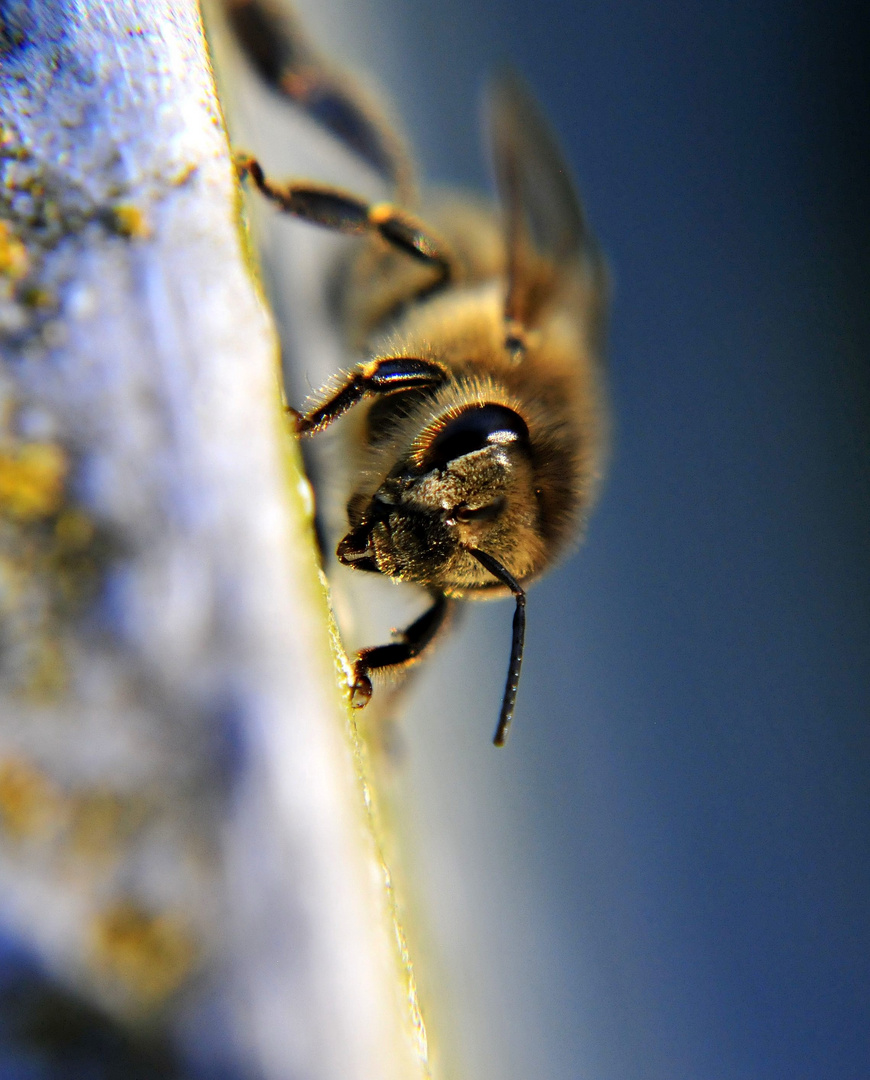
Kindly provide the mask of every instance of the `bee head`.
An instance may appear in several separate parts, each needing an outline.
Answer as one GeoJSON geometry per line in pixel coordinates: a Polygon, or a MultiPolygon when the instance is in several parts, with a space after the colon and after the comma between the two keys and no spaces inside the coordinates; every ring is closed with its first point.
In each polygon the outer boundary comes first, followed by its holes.
{"type": "Polygon", "coordinates": [[[445,413],[419,434],[408,456],[399,462],[368,501],[352,500],[348,510],[351,528],[338,547],[338,558],[347,565],[459,595],[468,590],[503,589],[470,553],[471,548],[486,551],[501,561],[520,580],[533,574],[540,561],[539,513],[527,426],[521,415],[504,405],[486,402],[469,404],[445,413]]]}

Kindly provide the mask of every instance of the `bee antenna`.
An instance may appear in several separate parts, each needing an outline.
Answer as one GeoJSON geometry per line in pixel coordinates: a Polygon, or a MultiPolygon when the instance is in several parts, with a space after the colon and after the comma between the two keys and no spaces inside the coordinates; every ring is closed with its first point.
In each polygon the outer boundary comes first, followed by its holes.
{"type": "Polygon", "coordinates": [[[503,746],[513,717],[524,649],[526,593],[516,580],[505,567],[489,554],[479,549],[468,547],[468,552],[496,578],[511,590],[516,600],[516,606],[513,621],[512,643],[508,673],[499,720],[493,741],[495,746],[503,746]]]}

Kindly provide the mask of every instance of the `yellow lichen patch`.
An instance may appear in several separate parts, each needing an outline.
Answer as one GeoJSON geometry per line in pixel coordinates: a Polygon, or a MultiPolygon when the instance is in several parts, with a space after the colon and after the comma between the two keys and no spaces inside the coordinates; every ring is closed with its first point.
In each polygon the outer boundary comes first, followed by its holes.
{"type": "Polygon", "coordinates": [[[124,843],[144,823],[147,813],[147,807],[144,799],[133,796],[125,796],[107,789],[93,789],[74,794],[71,801],[69,829],[66,838],[67,855],[76,863],[107,864],[115,861],[122,852],[124,843]]]}
{"type": "Polygon", "coordinates": [[[29,656],[29,668],[26,689],[29,697],[36,701],[47,702],[55,700],[66,690],[68,683],[69,671],[61,641],[51,633],[44,631],[42,635],[33,641],[29,656]]]}
{"type": "Polygon", "coordinates": [[[112,227],[121,235],[135,239],[147,238],[151,231],[145,214],[140,208],[131,203],[118,203],[112,209],[112,227]]]}
{"type": "Polygon", "coordinates": [[[64,508],[56,519],[51,554],[51,565],[52,575],[57,592],[58,612],[73,610],[93,593],[99,577],[98,552],[100,547],[95,525],[86,513],[76,508],[64,508]]]}
{"type": "Polygon", "coordinates": [[[17,442],[0,437],[0,622],[4,631],[0,659],[0,679],[6,688],[40,700],[55,700],[70,685],[65,632],[70,622],[97,593],[103,569],[111,553],[107,536],[82,508],[68,502],[67,482],[71,461],[63,448],[51,442],[17,442]]]}
{"type": "Polygon", "coordinates": [[[168,914],[153,914],[133,902],[125,900],[112,905],[96,919],[92,929],[93,957],[95,968],[113,984],[126,998],[139,1007],[156,1007],[178,988],[192,970],[196,954],[196,949],[189,931],[178,917],[168,914]]]}
{"type": "Polygon", "coordinates": [[[19,841],[46,840],[56,834],[64,820],[64,800],[49,778],[30,763],[19,758],[7,758],[0,761],[0,828],[5,835],[19,841]]]}
{"type": "Polygon", "coordinates": [[[30,263],[25,245],[12,231],[7,222],[0,220],[0,276],[5,276],[13,280],[19,280],[26,275],[30,267],[30,263]]]}
{"type": "Polygon", "coordinates": [[[33,521],[48,517],[58,511],[63,498],[65,481],[68,470],[68,460],[62,449],[52,443],[24,443],[6,447],[0,446],[0,515],[5,515],[23,522],[33,521]]]}
{"type": "Polygon", "coordinates": [[[58,544],[66,551],[84,550],[93,542],[95,534],[95,526],[89,517],[82,511],[78,509],[71,508],[65,510],[58,516],[54,530],[58,544]]]}
{"type": "Polygon", "coordinates": [[[176,175],[170,178],[170,183],[174,186],[182,186],[189,182],[193,176],[195,176],[200,167],[195,163],[189,163],[181,168],[176,175]]]}
{"type": "Polygon", "coordinates": [[[57,296],[47,288],[34,283],[23,288],[19,292],[19,300],[30,309],[45,309],[57,306],[57,296]]]}

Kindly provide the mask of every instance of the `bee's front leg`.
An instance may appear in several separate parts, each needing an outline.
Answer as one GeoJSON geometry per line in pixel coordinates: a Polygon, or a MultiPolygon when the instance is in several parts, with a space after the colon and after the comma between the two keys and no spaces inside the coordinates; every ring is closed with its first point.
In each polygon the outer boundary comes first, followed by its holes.
{"type": "Polygon", "coordinates": [[[354,708],[362,708],[367,704],[372,694],[371,673],[377,671],[391,670],[398,672],[409,667],[415,662],[443,628],[448,615],[457,602],[440,593],[433,592],[434,603],[390,644],[360,650],[353,666],[354,681],[351,688],[351,702],[354,708]]]}

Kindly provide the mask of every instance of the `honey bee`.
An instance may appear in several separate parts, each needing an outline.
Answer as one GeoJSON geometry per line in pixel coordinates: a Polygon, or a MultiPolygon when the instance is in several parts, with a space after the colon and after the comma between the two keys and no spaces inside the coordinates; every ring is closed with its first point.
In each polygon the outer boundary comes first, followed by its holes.
{"type": "Polygon", "coordinates": [[[525,85],[511,73],[494,80],[489,91],[487,132],[497,188],[497,206],[483,206],[471,199],[430,201],[417,216],[410,156],[374,101],[365,97],[344,74],[333,72],[309,45],[290,16],[259,0],[226,0],[232,28],[261,79],[331,130],[393,186],[395,201],[374,203],[331,186],[304,181],[277,182],[267,177],[255,157],[237,156],[239,172],[282,211],[330,229],[362,237],[349,266],[343,311],[348,339],[363,357],[302,411],[291,410],[299,435],[315,434],[354,411],[354,484],[347,506],[347,532],[337,545],[337,558],[348,567],[419,585],[431,595],[430,607],[390,643],[360,650],[353,663],[352,703],[361,708],[372,695],[372,675],[407,669],[430,647],[451,608],[459,601],[514,596],[515,608],[509,667],[494,743],[503,746],[513,715],[523,653],[527,589],[581,534],[598,485],[607,427],[602,357],[607,287],[606,269],[556,141],[525,85]]]}

